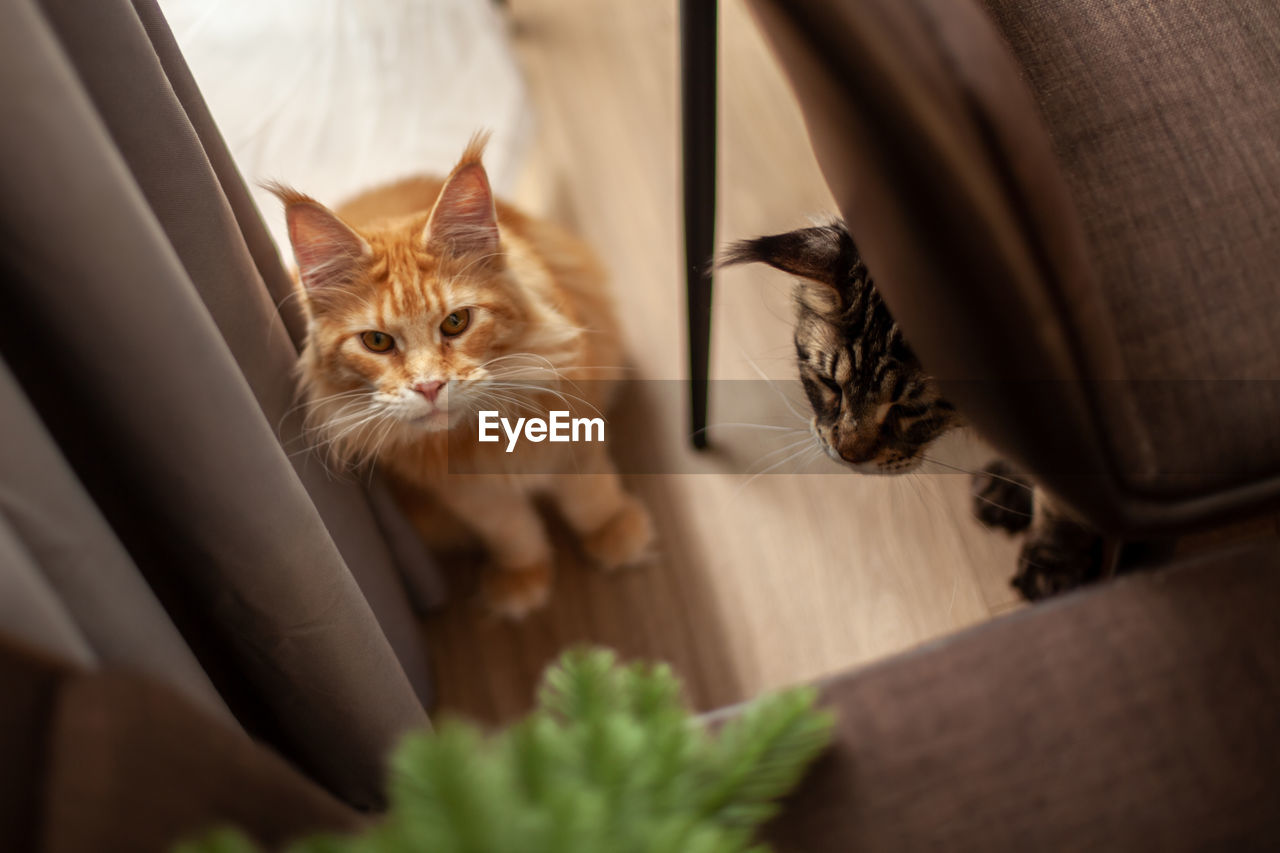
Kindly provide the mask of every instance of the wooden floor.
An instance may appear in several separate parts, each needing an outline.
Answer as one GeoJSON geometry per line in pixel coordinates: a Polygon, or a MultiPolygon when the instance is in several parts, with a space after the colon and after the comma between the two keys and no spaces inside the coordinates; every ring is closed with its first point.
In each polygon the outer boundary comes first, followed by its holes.
{"type": "MultiPolygon", "coordinates": [[[[630,484],[652,507],[661,533],[660,558],[645,568],[605,577],[584,566],[567,541],[557,591],[550,609],[514,626],[485,619],[474,603],[476,567],[459,562],[449,570],[453,602],[424,624],[445,710],[496,723],[528,708],[542,667],[567,645],[585,642],[612,646],[625,656],[667,659],[687,682],[690,701],[701,709],[732,703],[761,691],[864,664],[984,620],[1018,605],[1008,585],[1017,546],[1010,538],[981,530],[968,511],[966,476],[924,473],[901,478],[861,477],[812,463],[808,473],[750,476],[783,457],[759,452],[761,431],[726,425],[712,430],[715,451],[700,457],[688,449],[684,410],[678,394],[636,392],[613,421],[620,454],[643,454],[685,474],[631,477],[630,484]]],[[[674,380],[684,376],[684,318],[679,203],[676,3],[672,0],[511,0],[515,40],[537,116],[536,147],[516,200],[571,225],[597,247],[611,270],[637,372],[643,379],[674,380]]],[[[834,209],[809,151],[802,120],[777,68],[740,3],[721,3],[720,241],[798,226],[834,209]]],[[[790,378],[789,282],[777,273],[742,268],[719,277],[715,309],[713,376],[718,379],[790,378]]],[[[712,403],[712,423],[738,422],[733,402],[723,391],[712,403]]],[[[981,461],[982,450],[971,446],[957,450],[981,461]]]]}

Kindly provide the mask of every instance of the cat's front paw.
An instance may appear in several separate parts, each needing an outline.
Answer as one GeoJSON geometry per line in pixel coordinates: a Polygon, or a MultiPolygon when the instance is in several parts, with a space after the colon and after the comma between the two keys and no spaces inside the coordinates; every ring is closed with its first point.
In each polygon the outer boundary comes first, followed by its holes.
{"type": "Polygon", "coordinates": [[[653,547],[655,536],[652,520],[646,508],[633,496],[627,495],[620,509],[596,530],[582,537],[583,548],[604,570],[612,570],[641,563],[653,557],[653,547]]]}
{"type": "Polygon", "coordinates": [[[1027,600],[1035,601],[1072,589],[1097,579],[1101,576],[1103,553],[1103,538],[1087,528],[1070,522],[1056,523],[1053,529],[1028,540],[1023,546],[1018,559],[1018,571],[1010,582],[1027,600]]]}
{"type": "Polygon", "coordinates": [[[544,607],[549,600],[552,586],[553,572],[550,562],[539,562],[530,566],[515,568],[496,568],[489,571],[483,580],[483,596],[488,607],[499,616],[513,620],[521,620],[532,612],[544,607]]]}
{"type": "Polygon", "coordinates": [[[995,460],[987,465],[983,470],[972,475],[970,492],[975,516],[986,527],[997,527],[1012,532],[1019,532],[1026,529],[1031,523],[1033,511],[1033,487],[1008,463],[1001,460],[995,460]]]}

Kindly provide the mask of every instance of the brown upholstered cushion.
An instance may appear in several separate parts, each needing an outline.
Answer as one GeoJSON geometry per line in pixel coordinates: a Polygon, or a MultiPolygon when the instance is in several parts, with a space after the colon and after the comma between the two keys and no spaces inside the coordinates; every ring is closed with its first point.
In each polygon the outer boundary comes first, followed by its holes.
{"type": "Polygon", "coordinates": [[[30,850],[35,849],[44,775],[45,746],[51,736],[51,713],[61,684],[73,670],[73,666],[25,643],[16,643],[7,636],[0,636],[0,782],[0,850],[30,850]]]}
{"type": "Polygon", "coordinates": [[[261,745],[164,685],[126,672],[85,672],[0,634],[0,822],[0,850],[52,853],[168,851],[177,840],[205,833],[212,825],[232,824],[274,848],[299,835],[355,829],[363,819],[261,745]]]}
{"type": "Polygon", "coordinates": [[[1266,49],[1280,12],[1252,3],[1205,27],[1201,44],[1168,23],[1180,12],[1197,19],[1188,2],[1161,4],[1145,51],[1125,46],[1138,25],[1093,32],[1087,19],[1102,6],[1143,16],[1147,3],[998,2],[1004,31],[1023,42],[1016,54],[978,0],[750,0],[800,99],[819,164],[887,301],[922,360],[989,441],[1101,528],[1132,535],[1180,530],[1280,502],[1280,349],[1267,330],[1278,309],[1274,279],[1279,171],[1274,166],[1274,113],[1248,85],[1275,79],[1275,60],[1266,49]],[[1084,172],[1063,149],[1063,124],[1080,121],[1087,134],[1135,146],[1124,158],[1106,147],[1091,151],[1084,172]],[[1234,145],[1195,125],[1197,113],[1255,138],[1234,145]],[[1194,55],[1150,70],[1156,43],[1194,55]],[[1157,88],[1160,110],[1137,113],[1144,81],[1157,88]],[[1127,181],[1095,170],[1112,159],[1127,181]],[[1196,71],[1216,51],[1223,54],[1210,74],[1196,71]],[[1139,277],[1117,260],[1145,266],[1139,277]],[[1046,96],[1069,105],[1055,113],[1046,96]],[[1160,160],[1147,149],[1168,144],[1160,160]],[[1133,88],[1126,102],[1115,89],[1133,88]]]}
{"type": "Polygon", "coordinates": [[[837,745],[795,793],[772,830],[779,851],[1036,850],[1263,850],[1280,846],[1280,801],[1274,789],[1280,773],[1280,686],[1280,548],[1273,541],[1265,547],[1214,557],[1153,575],[1133,576],[994,621],[932,647],[882,663],[829,684],[825,696],[838,714],[837,745]]]}
{"type": "Polygon", "coordinates": [[[1267,0],[1066,0],[1028,3],[1023,0],[984,0],[1021,64],[1051,135],[1087,235],[1089,255],[1107,301],[1128,377],[1146,381],[1134,385],[1146,428],[1133,432],[1121,419],[1112,420],[1115,445],[1135,486],[1156,490],[1219,487],[1265,473],[1280,474],[1280,122],[1280,4],[1267,0]]]}

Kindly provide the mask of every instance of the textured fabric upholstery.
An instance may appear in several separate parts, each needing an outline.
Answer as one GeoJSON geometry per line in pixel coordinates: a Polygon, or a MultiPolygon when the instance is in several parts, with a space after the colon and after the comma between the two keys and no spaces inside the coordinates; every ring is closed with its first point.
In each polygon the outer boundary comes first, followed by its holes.
{"type": "Polygon", "coordinates": [[[1279,227],[1276,100],[1262,94],[1280,88],[1274,46],[1280,7],[1266,4],[992,2],[995,18],[976,0],[752,0],[752,5],[800,100],[819,164],[874,276],[913,347],[969,419],[995,445],[1098,527],[1125,535],[1163,534],[1280,504],[1280,347],[1269,330],[1280,311],[1274,273],[1279,227]]]}
{"type": "Polygon", "coordinates": [[[828,684],[824,699],[837,710],[838,742],[787,804],[771,833],[779,851],[815,852],[931,850],[1272,850],[1280,839],[1280,803],[1273,788],[1280,777],[1280,657],[1280,546],[1271,544],[1199,561],[1150,575],[1132,576],[988,623],[925,649],[874,666],[828,684]]]}
{"type": "Polygon", "coordinates": [[[152,679],[118,671],[90,672],[0,634],[0,678],[7,700],[0,705],[0,850],[36,853],[162,853],[181,840],[202,835],[215,826],[234,825],[275,849],[297,835],[353,829],[361,818],[240,731],[152,679]]]}
{"type": "Polygon", "coordinates": [[[1219,487],[1261,474],[1280,474],[1280,213],[1280,6],[1270,0],[1073,0],[1031,3],[1016,0],[984,0],[1023,68],[1053,141],[1087,235],[1090,259],[1103,288],[1124,363],[1147,428],[1137,433],[1115,420],[1114,444],[1137,487],[1154,490],[1219,487]]]}

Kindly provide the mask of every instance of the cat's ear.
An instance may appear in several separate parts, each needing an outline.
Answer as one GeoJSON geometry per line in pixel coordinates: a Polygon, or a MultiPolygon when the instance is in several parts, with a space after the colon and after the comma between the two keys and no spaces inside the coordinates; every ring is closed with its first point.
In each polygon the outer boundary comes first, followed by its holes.
{"type": "Polygon", "coordinates": [[[731,245],[719,258],[718,265],[723,266],[756,262],[763,263],[812,283],[823,286],[814,293],[822,303],[831,302],[836,306],[847,300],[852,267],[857,258],[856,248],[843,223],[835,222],[826,226],[819,226],[737,242],[731,245]]]}
{"type": "Polygon", "coordinates": [[[494,198],[481,158],[488,139],[488,133],[478,133],[471,139],[460,160],[448,177],[432,210],[422,236],[426,248],[434,254],[472,255],[476,254],[491,255],[499,252],[499,236],[494,198]]]}
{"type": "Polygon", "coordinates": [[[309,292],[348,284],[356,276],[372,250],[368,243],[328,208],[311,198],[282,185],[275,184],[268,187],[284,204],[289,237],[302,281],[309,292]]]}

